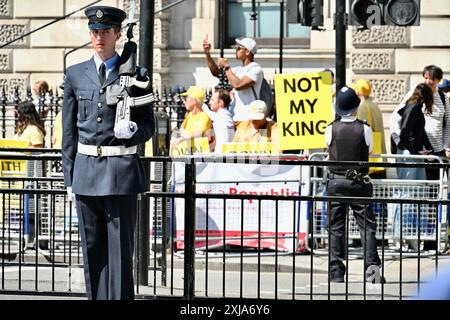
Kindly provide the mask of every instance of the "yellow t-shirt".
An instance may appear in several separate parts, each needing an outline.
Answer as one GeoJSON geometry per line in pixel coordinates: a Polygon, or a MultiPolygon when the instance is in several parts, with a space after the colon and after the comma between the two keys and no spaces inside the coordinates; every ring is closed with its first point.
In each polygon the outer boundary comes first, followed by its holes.
{"type": "Polygon", "coordinates": [[[62,112],[59,112],[56,116],[55,118],[54,125],[53,140],[54,138],[53,147],[53,148],[60,149],[61,149],[62,135],[62,112]]]}
{"type": "Polygon", "coordinates": [[[278,132],[277,123],[272,121],[267,123],[264,128],[257,130],[252,127],[250,121],[243,121],[238,124],[233,140],[233,142],[271,142],[278,143],[278,132]]]}
{"type": "Polygon", "coordinates": [[[188,112],[185,119],[182,124],[181,127],[185,136],[206,136],[212,128],[212,123],[208,115],[204,112],[200,112],[194,115],[192,112],[188,112]]]}
{"type": "Polygon", "coordinates": [[[43,147],[44,143],[44,134],[37,126],[33,125],[28,125],[22,133],[21,135],[16,134],[14,137],[16,139],[27,141],[29,146],[42,145],[43,147]]]}

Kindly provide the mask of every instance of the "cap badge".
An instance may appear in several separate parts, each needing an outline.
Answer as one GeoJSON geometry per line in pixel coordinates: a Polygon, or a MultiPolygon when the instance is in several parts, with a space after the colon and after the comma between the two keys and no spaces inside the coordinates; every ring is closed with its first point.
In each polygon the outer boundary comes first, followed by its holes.
{"type": "Polygon", "coordinates": [[[96,17],[100,19],[104,16],[104,15],[103,11],[99,9],[99,10],[96,11],[96,17]]]}

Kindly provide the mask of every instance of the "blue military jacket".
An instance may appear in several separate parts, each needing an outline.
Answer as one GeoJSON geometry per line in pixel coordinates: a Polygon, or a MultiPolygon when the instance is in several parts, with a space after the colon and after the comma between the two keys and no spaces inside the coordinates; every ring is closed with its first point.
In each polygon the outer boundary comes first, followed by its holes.
{"type": "MultiPolygon", "coordinates": [[[[131,109],[131,121],[137,122],[138,130],[131,139],[116,139],[113,129],[115,121],[116,105],[107,105],[106,98],[106,86],[119,83],[118,66],[111,71],[104,85],[101,87],[93,58],[82,63],[69,67],[66,72],[64,87],[64,101],[62,113],[63,124],[62,155],[65,186],[72,186],[72,191],[76,194],[90,196],[100,196],[133,194],[148,191],[148,181],[138,155],[133,155],[106,157],[89,156],[77,153],[77,142],[88,145],[107,146],[125,145],[127,147],[144,143],[151,138],[155,130],[155,121],[153,113],[153,103],[131,109]]],[[[150,91],[134,88],[129,96],[141,96],[149,93],[150,91]]],[[[138,79],[143,80],[147,70],[138,67],[138,79]]]]}

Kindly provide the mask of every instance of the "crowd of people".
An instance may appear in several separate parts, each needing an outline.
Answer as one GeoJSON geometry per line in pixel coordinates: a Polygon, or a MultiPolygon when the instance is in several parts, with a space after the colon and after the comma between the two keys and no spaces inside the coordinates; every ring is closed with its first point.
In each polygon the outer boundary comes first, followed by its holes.
{"type": "MultiPolygon", "coordinates": [[[[215,62],[211,56],[211,45],[205,37],[203,44],[207,64],[212,74],[217,77],[223,72],[232,88],[230,92],[219,88],[213,93],[208,107],[204,102],[205,97],[200,87],[192,87],[183,94],[186,98],[185,103],[188,114],[181,127],[180,134],[172,140],[172,147],[176,146],[180,141],[200,137],[208,137],[212,152],[223,153],[222,146],[226,143],[234,142],[239,143],[266,142],[278,143],[278,127],[274,116],[268,111],[274,106],[269,106],[257,96],[264,76],[261,66],[254,60],[257,49],[256,42],[250,38],[236,39],[236,59],[243,64],[232,68],[227,58],[220,57],[215,62]],[[197,107],[191,109],[191,103],[197,107]]],[[[450,116],[448,112],[450,95],[450,81],[443,78],[443,70],[434,64],[423,68],[423,81],[406,94],[404,98],[389,117],[389,125],[391,154],[416,157],[397,158],[396,162],[412,162],[429,161],[419,158],[424,155],[439,156],[443,159],[450,158],[450,116]]],[[[367,141],[370,153],[376,154],[387,154],[385,131],[382,110],[371,98],[372,86],[369,80],[361,78],[346,86],[349,92],[354,92],[355,97],[351,102],[356,103],[350,122],[357,120],[367,124],[366,131],[370,131],[370,137],[367,141]]],[[[440,169],[432,168],[408,168],[396,167],[397,179],[439,180],[440,169]]],[[[372,209],[368,213],[370,229],[368,235],[369,249],[368,264],[378,265],[379,261],[373,248],[376,242],[371,236],[376,230],[372,209]]],[[[386,167],[371,166],[366,173],[361,174],[361,182],[365,179],[387,179],[386,167]]],[[[336,120],[328,128],[328,132],[339,123],[347,124],[348,120],[340,114],[335,87],[333,87],[333,110],[336,120]]],[[[399,234],[399,210],[395,210],[394,219],[394,235],[398,242],[399,234]]],[[[373,191],[369,190],[355,192],[363,196],[371,195],[373,191]]],[[[336,271],[333,276],[340,281],[342,277],[342,271],[336,271]]],[[[337,270],[342,267],[339,257],[335,256],[337,270]]],[[[341,211],[336,203],[332,210],[336,210],[335,218],[341,211]]],[[[329,153],[334,142],[330,139],[327,143],[329,153]]],[[[381,211],[387,212],[387,204],[377,204],[382,207],[381,211]]],[[[383,162],[382,158],[371,158],[371,162],[383,162]]],[[[348,189],[349,195],[355,194],[354,186],[348,189]]],[[[355,160],[367,161],[367,156],[362,159],[355,155],[355,160]]],[[[330,72],[334,81],[334,74],[330,68],[322,71],[330,72]]],[[[342,250],[337,248],[334,254],[340,254],[342,250]]],[[[334,160],[353,160],[337,158],[334,160]]],[[[341,92],[341,104],[344,98],[341,92]]],[[[332,175],[337,178],[338,173],[332,175]]],[[[330,195],[334,191],[329,189],[330,195]]],[[[351,155],[350,151],[345,155],[351,155]]]]}
{"type": "MultiPolygon", "coordinates": [[[[261,65],[256,62],[257,44],[252,38],[236,39],[236,59],[243,64],[232,68],[227,58],[219,57],[215,62],[211,55],[211,45],[206,37],[202,42],[207,64],[212,75],[218,77],[222,71],[231,86],[231,91],[216,89],[208,106],[204,103],[205,97],[202,89],[194,86],[182,94],[185,98],[185,106],[188,112],[179,132],[172,138],[172,148],[181,141],[198,137],[208,137],[212,152],[222,153],[222,144],[232,142],[269,142],[278,143],[278,128],[274,114],[270,112],[275,106],[268,106],[258,95],[264,76],[261,65]],[[190,101],[195,101],[196,107],[192,109],[190,101]]],[[[442,69],[434,65],[428,65],[423,70],[423,82],[406,94],[404,98],[389,117],[391,154],[418,155],[430,154],[446,158],[450,157],[450,116],[447,111],[450,99],[450,81],[444,78],[442,69]],[[423,117],[417,116],[423,113],[423,117]]],[[[360,101],[356,118],[367,122],[372,130],[373,144],[373,154],[387,154],[385,131],[381,109],[371,98],[372,86],[369,80],[361,78],[347,86],[356,92],[360,101]]],[[[380,179],[386,178],[386,168],[373,166],[369,171],[369,177],[380,179]]],[[[439,169],[426,169],[426,176],[420,175],[420,179],[438,179],[439,169]]],[[[397,174],[400,179],[410,178],[413,170],[403,170],[399,167],[397,174]]],[[[336,92],[333,88],[333,111],[336,116],[335,103],[336,92]]],[[[334,80],[334,72],[330,69],[323,69],[331,73],[334,80]]],[[[370,161],[383,161],[379,158],[370,161]]]]}
{"type": "Polygon", "coordinates": [[[219,77],[220,72],[224,73],[233,90],[229,91],[218,87],[212,95],[208,105],[206,105],[204,92],[199,86],[193,86],[180,95],[184,97],[184,106],[188,112],[179,130],[173,133],[170,147],[175,148],[180,142],[196,138],[207,137],[210,143],[210,150],[216,153],[222,153],[224,144],[229,143],[278,142],[278,132],[277,125],[270,113],[273,106],[269,106],[258,95],[261,89],[264,76],[262,68],[254,59],[257,52],[257,43],[251,38],[236,39],[236,59],[242,62],[242,66],[232,67],[226,58],[220,57],[216,63],[211,56],[211,45],[206,36],[203,45],[207,64],[213,76],[219,77]]]}
{"type": "MultiPolygon", "coordinates": [[[[102,107],[106,104],[105,89],[111,72],[116,72],[119,57],[115,49],[120,36],[120,26],[125,17],[124,11],[110,7],[92,7],[85,12],[89,20],[89,33],[93,44],[103,41],[105,49],[96,46],[93,58],[69,69],[65,81],[64,109],[56,119],[52,144],[62,149],[65,179],[69,200],[76,201],[81,228],[85,229],[82,240],[86,279],[94,279],[86,284],[89,299],[134,299],[131,259],[135,217],[128,217],[129,211],[136,213],[137,194],[149,189],[136,153],[136,145],[145,142],[152,136],[155,126],[151,103],[136,115],[118,132],[114,126],[112,110],[102,107]],[[99,93],[96,102],[90,101],[89,108],[98,110],[98,117],[88,117],[77,122],[78,107],[82,105],[83,94],[93,95],[94,90],[99,93]],[[91,68],[92,78],[88,88],[77,67],[91,68]],[[101,147],[94,144],[100,124],[106,127],[101,147]],[[85,176],[95,178],[99,170],[103,173],[104,181],[87,181],[85,176]],[[125,183],[117,183],[124,177],[117,172],[132,172],[125,183]],[[123,270],[116,266],[113,261],[121,261],[123,270]],[[98,147],[103,148],[106,153],[98,156],[98,147]],[[126,235],[126,240],[120,240],[121,231],[126,235]],[[114,225],[114,220],[121,221],[123,226],[114,225]],[[114,246],[108,246],[108,241],[113,241],[114,246]]],[[[264,79],[263,69],[255,60],[257,45],[253,38],[236,39],[235,57],[242,65],[232,67],[227,58],[219,57],[215,62],[211,55],[211,45],[206,37],[203,42],[206,63],[213,77],[224,75],[232,89],[216,88],[206,105],[205,91],[196,85],[181,93],[187,113],[179,129],[172,132],[171,148],[176,148],[180,143],[197,138],[206,138],[212,152],[222,153],[226,143],[278,143],[278,126],[273,113],[274,105],[267,105],[260,95],[264,79]]],[[[399,155],[433,155],[450,158],[450,117],[449,113],[450,81],[443,78],[443,70],[431,64],[423,69],[423,81],[410,91],[390,116],[391,153],[399,155]]],[[[358,79],[336,92],[333,86],[333,110],[337,119],[326,128],[325,137],[331,161],[368,161],[370,152],[386,154],[386,147],[382,112],[371,98],[372,84],[366,79],[358,79]]],[[[372,197],[373,193],[371,178],[386,179],[386,168],[377,166],[352,170],[330,166],[328,173],[327,195],[372,197]]],[[[343,282],[345,272],[343,231],[348,204],[332,200],[329,220],[332,243],[330,265],[332,281],[343,282]]],[[[45,147],[46,130],[34,102],[23,102],[17,108],[17,125],[15,138],[28,141],[29,147],[45,147]]],[[[371,207],[353,202],[352,206],[365,248],[365,265],[368,271],[382,264],[377,252],[376,220],[371,207]]],[[[409,168],[397,168],[398,179],[439,180],[439,169],[409,168]]],[[[37,82],[33,89],[37,97],[49,90],[45,82],[37,82]]],[[[137,97],[148,92],[136,92],[137,97]]],[[[333,75],[331,69],[324,69],[333,75]]]]}

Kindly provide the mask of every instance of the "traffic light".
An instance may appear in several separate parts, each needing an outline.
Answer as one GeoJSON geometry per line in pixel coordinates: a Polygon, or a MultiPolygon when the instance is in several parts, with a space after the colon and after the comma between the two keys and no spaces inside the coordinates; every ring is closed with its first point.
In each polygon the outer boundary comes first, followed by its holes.
{"type": "Polygon", "coordinates": [[[382,21],[382,8],[380,4],[375,0],[349,0],[349,4],[348,25],[357,25],[362,26],[365,28],[369,28],[370,26],[383,24],[382,21]]]}
{"type": "Polygon", "coordinates": [[[349,4],[348,25],[358,25],[367,28],[377,25],[416,26],[420,24],[420,0],[349,0],[349,4]]]}
{"type": "Polygon", "coordinates": [[[298,23],[304,26],[309,26],[316,27],[323,26],[324,19],[323,18],[323,0],[287,0],[287,17],[288,23],[298,23]]]}
{"type": "Polygon", "coordinates": [[[420,0],[384,0],[384,21],[386,25],[407,26],[416,26],[420,25],[420,0]]]}

